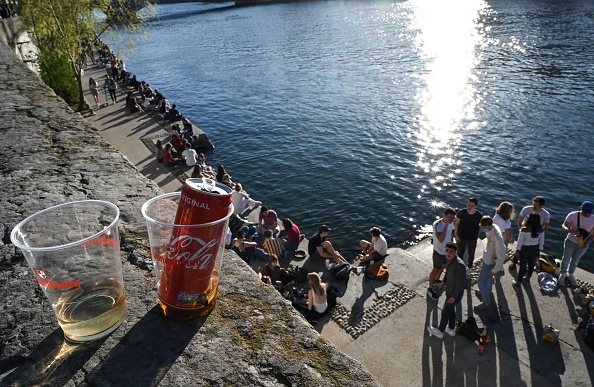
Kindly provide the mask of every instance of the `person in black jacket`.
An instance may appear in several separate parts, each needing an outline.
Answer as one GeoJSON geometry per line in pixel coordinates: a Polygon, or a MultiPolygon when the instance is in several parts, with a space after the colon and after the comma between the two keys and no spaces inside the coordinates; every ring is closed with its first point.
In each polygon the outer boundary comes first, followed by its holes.
{"type": "Polygon", "coordinates": [[[457,245],[452,242],[448,242],[445,250],[447,259],[446,268],[446,274],[443,282],[438,285],[441,290],[445,282],[446,289],[445,293],[446,297],[439,326],[437,328],[430,325],[427,328],[430,334],[442,339],[445,332],[452,336],[456,335],[454,328],[456,317],[456,307],[460,302],[463,296],[466,285],[466,266],[462,259],[457,256],[457,245]]]}

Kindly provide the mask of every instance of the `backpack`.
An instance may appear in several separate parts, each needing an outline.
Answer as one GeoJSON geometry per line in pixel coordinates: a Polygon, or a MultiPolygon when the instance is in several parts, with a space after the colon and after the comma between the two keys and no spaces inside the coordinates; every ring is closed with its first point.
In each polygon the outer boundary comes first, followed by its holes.
{"type": "Polygon", "coordinates": [[[389,278],[389,273],[388,266],[384,263],[380,264],[369,265],[366,269],[365,278],[370,279],[381,281],[385,281],[389,278]]]}
{"type": "Polygon", "coordinates": [[[329,310],[335,307],[336,305],[338,294],[338,289],[337,287],[333,285],[329,285],[326,290],[327,297],[328,309],[329,310]]]}
{"type": "Polygon", "coordinates": [[[346,263],[342,263],[340,264],[336,264],[332,265],[329,269],[329,272],[336,278],[342,280],[347,279],[349,278],[352,267],[350,264],[346,263]]]}
{"type": "Polygon", "coordinates": [[[472,341],[476,341],[480,338],[480,334],[478,332],[478,328],[475,317],[468,317],[466,321],[462,322],[458,325],[457,330],[456,329],[457,334],[467,338],[472,341]]]}

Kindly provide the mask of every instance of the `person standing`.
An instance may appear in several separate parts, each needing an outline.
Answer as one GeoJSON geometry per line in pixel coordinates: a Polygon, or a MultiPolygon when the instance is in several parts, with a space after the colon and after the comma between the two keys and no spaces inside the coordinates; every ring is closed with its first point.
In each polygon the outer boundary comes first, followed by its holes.
{"type": "Polygon", "coordinates": [[[446,265],[445,247],[448,242],[452,242],[452,239],[454,227],[453,221],[456,214],[455,210],[451,208],[447,208],[444,212],[443,218],[436,220],[433,224],[433,235],[432,239],[433,247],[433,256],[432,254],[433,267],[430,273],[427,293],[429,297],[435,300],[438,300],[438,295],[434,288],[439,282],[440,276],[446,265]]]}
{"type": "Polygon", "coordinates": [[[493,223],[499,226],[500,230],[502,233],[506,247],[510,244],[514,242],[514,238],[513,233],[511,220],[515,217],[514,207],[509,201],[505,201],[500,203],[493,218],[493,223]]]}
{"type": "Polygon", "coordinates": [[[523,278],[528,282],[532,276],[536,262],[544,245],[544,235],[542,227],[540,223],[540,216],[536,213],[531,213],[527,219],[526,226],[521,229],[519,233],[515,256],[519,255],[520,263],[520,267],[518,271],[517,279],[511,282],[515,287],[519,287],[523,278]]]}
{"type": "MultiPolygon", "coordinates": [[[[517,223],[518,230],[521,230],[525,225],[528,217],[531,213],[536,212],[540,216],[541,224],[543,231],[547,231],[549,227],[550,219],[550,215],[548,211],[544,208],[545,202],[545,198],[542,196],[535,196],[532,200],[532,205],[523,207],[519,215],[517,223]]],[[[514,255],[512,262],[507,269],[512,270],[516,267],[517,263],[517,259],[514,255]]]]}
{"type": "Polygon", "coordinates": [[[106,75],[106,81],[105,79],[104,90],[106,87],[108,91],[112,100],[112,104],[113,104],[117,103],[117,99],[116,94],[117,84],[115,80],[110,76],[112,75],[106,75]]]}
{"type": "Polygon", "coordinates": [[[581,258],[587,250],[593,238],[594,224],[594,216],[592,216],[594,206],[592,202],[588,201],[584,201],[581,206],[581,210],[570,212],[563,223],[562,228],[568,233],[564,243],[564,251],[562,259],[561,272],[558,282],[560,286],[565,286],[565,279],[568,278],[573,286],[577,286],[578,284],[574,274],[581,258]]]}
{"type": "Polygon", "coordinates": [[[502,234],[498,226],[493,224],[493,219],[489,216],[482,216],[480,223],[481,229],[486,232],[486,246],[483,255],[483,261],[477,282],[483,302],[475,307],[475,310],[487,310],[491,308],[491,295],[495,274],[503,270],[503,266],[506,255],[506,249],[502,234]]]}
{"type": "Polygon", "coordinates": [[[470,197],[467,202],[466,209],[459,210],[456,216],[454,232],[454,236],[458,247],[458,255],[467,265],[467,276],[469,276],[474,260],[478,237],[480,232],[480,228],[479,223],[483,215],[477,210],[478,205],[478,201],[475,197],[470,197]],[[465,260],[465,252],[468,252],[468,258],[465,260]]]}
{"type": "Polygon", "coordinates": [[[97,81],[92,78],[93,77],[89,78],[89,89],[92,95],[96,105],[96,108],[100,106],[98,85],[97,81]]]}
{"type": "Polygon", "coordinates": [[[387,242],[385,238],[381,233],[381,229],[378,227],[372,227],[369,231],[372,238],[372,242],[368,242],[367,240],[360,240],[360,246],[363,252],[363,256],[360,260],[361,264],[372,260],[377,261],[383,259],[387,254],[387,248],[388,250],[387,242]]]}
{"type": "Polygon", "coordinates": [[[466,266],[462,259],[457,256],[457,245],[452,242],[448,242],[445,247],[446,262],[446,274],[443,282],[438,285],[439,289],[442,289],[445,282],[446,290],[446,299],[443,308],[440,322],[437,328],[430,325],[427,328],[430,334],[439,338],[443,338],[445,332],[452,336],[456,335],[454,328],[456,317],[456,306],[460,303],[463,296],[466,285],[466,266]]]}

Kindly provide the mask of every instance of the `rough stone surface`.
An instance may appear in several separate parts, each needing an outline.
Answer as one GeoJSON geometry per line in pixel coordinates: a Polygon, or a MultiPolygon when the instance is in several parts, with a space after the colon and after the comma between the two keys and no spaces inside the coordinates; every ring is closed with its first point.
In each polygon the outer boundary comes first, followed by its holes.
{"type": "Polygon", "coordinates": [[[144,221],[139,210],[143,202],[161,192],[155,184],[141,175],[129,161],[101,138],[90,124],[73,111],[21,63],[4,43],[0,43],[0,129],[3,136],[0,197],[0,299],[0,385],[128,385],[133,386],[156,385],[171,386],[186,385],[305,386],[328,385],[364,386],[378,384],[360,363],[345,355],[311,328],[277,292],[259,281],[251,269],[233,253],[226,252],[219,300],[215,309],[207,318],[183,323],[169,321],[162,316],[158,307],[144,221]],[[81,199],[99,199],[114,202],[121,210],[120,227],[122,259],[129,311],[126,321],[109,337],[89,345],[73,345],[66,342],[49,305],[40,288],[34,281],[22,254],[10,242],[9,235],[14,226],[26,216],[55,204],[81,199]]]}

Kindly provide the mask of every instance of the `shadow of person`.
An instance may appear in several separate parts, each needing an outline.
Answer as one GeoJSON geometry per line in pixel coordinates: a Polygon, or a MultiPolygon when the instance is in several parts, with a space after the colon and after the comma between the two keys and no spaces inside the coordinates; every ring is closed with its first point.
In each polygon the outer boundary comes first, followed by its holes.
{"type": "Polygon", "coordinates": [[[190,321],[178,322],[163,317],[160,306],[156,305],[141,319],[140,319],[96,367],[87,374],[86,380],[100,382],[105,385],[140,386],[157,385],[203,325],[208,317],[190,321]]]}
{"type": "Polygon", "coordinates": [[[430,325],[437,328],[439,321],[439,311],[437,301],[427,298],[426,301],[426,315],[424,323],[423,335],[422,362],[422,372],[423,378],[422,385],[427,387],[432,386],[444,386],[443,344],[443,340],[432,336],[427,332],[426,327],[430,325]]]}
{"type": "MultiPolygon", "coordinates": [[[[27,357],[18,367],[2,380],[2,385],[19,386],[31,386],[35,385],[58,386],[66,384],[103,344],[107,337],[87,344],[77,344],[68,342],[64,337],[62,329],[58,328],[43,340],[27,357]]],[[[0,368],[0,375],[4,373],[15,364],[3,364],[0,368]]]]}
{"type": "Polygon", "coordinates": [[[363,279],[361,282],[361,292],[359,296],[355,298],[350,310],[350,314],[348,320],[349,325],[354,326],[358,325],[362,320],[364,316],[365,310],[365,303],[375,292],[369,281],[363,279]]]}
{"type": "Polygon", "coordinates": [[[544,331],[543,322],[533,290],[530,286],[523,286],[527,300],[529,300],[534,328],[523,317],[522,321],[527,343],[527,347],[530,357],[531,373],[543,376],[556,385],[563,385],[560,375],[565,374],[566,368],[559,343],[551,343],[542,339],[544,331]]]}

